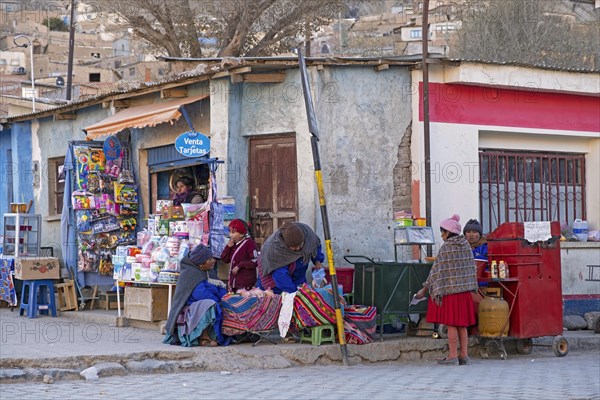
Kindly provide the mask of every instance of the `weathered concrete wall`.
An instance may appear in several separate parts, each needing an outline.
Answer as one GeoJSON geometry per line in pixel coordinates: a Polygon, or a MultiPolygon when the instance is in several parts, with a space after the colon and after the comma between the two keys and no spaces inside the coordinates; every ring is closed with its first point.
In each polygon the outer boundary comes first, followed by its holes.
{"type": "Polygon", "coordinates": [[[248,191],[248,169],[249,137],[253,136],[273,134],[294,134],[297,140],[299,207],[300,220],[312,225],[316,223],[316,213],[310,144],[299,78],[297,71],[289,71],[286,82],[278,84],[264,83],[231,84],[229,78],[218,79],[211,82],[211,130],[213,149],[210,155],[225,160],[225,165],[221,166],[217,177],[220,185],[218,194],[232,196],[236,201],[238,218],[245,218],[245,208],[248,191]]]}
{"type": "MultiPolygon", "coordinates": [[[[393,217],[392,206],[394,195],[394,168],[398,162],[399,146],[410,123],[410,98],[404,99],[393,90],[409,84],[408,69],[398,68],[376,73],[371,67],[325,67],[322,71],[312,67],[309,72],[320,132],[319,146],[336,265],[343,265],[343,254],[363,254],[382,259],[393,259],[393,217]]],[[[238,204],[244,204],[247,191],[248,136],[271,134],[295,134],[297,144],[299,219],[315,227],[321,238],[323,231],[315,182],[312,153],[300,78],[298,70],[288,70],[285,82],[278,84],[256,84],[230,85],[221,80],[217,91],[227,91],[227,101],[223,101],[220,93],[211,100],[211,117],[227,117],[228,127],[223,126],[223,121],[211,121],[212,125],[219,124],[220,135],[228,131],[226,178],[228,194],[234,196],[238,204]],[[229,104],[229,112],[216,110],[224,103],[229,104]]]]}
{"type": "Polygon", "coordinates": [[[397,164],[403,161],[398,159],[400,145],[411,122],[411,104],[410,97],[403,98],[400,94],[401,88],[409,85],[410,76],[407,68],[394,68],[376,73],[371,67],[361,68],[337,67],[326,68],[318,73],[319,79],[317,87],[322,89],[320,98],[316,99],[321,135],[320,148],[332,235],[332,244],[338,265],[343,265],[342,256],[350,254],[362,254],[376,259],[389,260],[394,258],[393,235],[394,170],[397,164]]]}
{"type": "MultiPolygon", "coordinates": [[[[296,139],[298,194],[299,220],[313,226],[317,223],[317,205],[312,156],[304,103],[298,70],[288,70],[285,82],[277,84],[246,84],[241,97],[242,104],[241,115],[240,135],[245,137],[272,134],[294,134],[296,139]]],[[[246,140],[240,142],[235,146],[230,145],[230,152],[238,152],[246,155],[246,166],[248,153],[246,140]]]]}

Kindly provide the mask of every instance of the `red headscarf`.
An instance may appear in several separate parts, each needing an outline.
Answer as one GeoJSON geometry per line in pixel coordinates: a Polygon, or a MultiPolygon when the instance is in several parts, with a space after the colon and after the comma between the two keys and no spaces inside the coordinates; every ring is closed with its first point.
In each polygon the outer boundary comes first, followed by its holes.
{"type": "Polygon", "coordinates": [[[228,226],[230,231],[234,231],[239,233],[243,235],[246,235],[248,231],[245,222],[239,219],[235,219],[230,222],[228,226]]]}

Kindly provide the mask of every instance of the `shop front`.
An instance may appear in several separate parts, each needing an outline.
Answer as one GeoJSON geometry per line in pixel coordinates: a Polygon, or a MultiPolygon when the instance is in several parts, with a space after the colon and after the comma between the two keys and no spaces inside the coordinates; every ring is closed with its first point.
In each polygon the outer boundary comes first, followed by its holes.
{"type": "Polygon", "coordinates": [[[93,297],[105,290],[114,291],[114,280],[141,283],[157,283],[159,271],[166,267],[167,277],[177,273],[178,261],[191,244],[202,243],[215,246],[214,252],[220,254],[219,244],[223,244],[223,207],[217,203],[217,190],[214,177],[220,161],[209,158],[210,138],[194,130],[194,123],[203,129],[208,129],[208,123],[197,116],[208,95],[202,95],[127,108],[84,129],[88,140],[69,142],[65,164],[65,187],[61,231],[64,262],[71,275],[75,277],[82,304],[88,299],[82,294],[81,287],[94,287],[93,297]],[[197,229],[190,236],[182,202],[190,201],[182,198],[178,188],[182,181],[187,183],[188,189],[195,194],[193,211],[195,220],[189,224],[197,229]],[[144,245],[163,249],[162,253],[156,252],[155,259],[139,256],[144,245]],[[211,240],[209,216],[219,213],[220,226],[212,231],[216,239],[211,240]]]}

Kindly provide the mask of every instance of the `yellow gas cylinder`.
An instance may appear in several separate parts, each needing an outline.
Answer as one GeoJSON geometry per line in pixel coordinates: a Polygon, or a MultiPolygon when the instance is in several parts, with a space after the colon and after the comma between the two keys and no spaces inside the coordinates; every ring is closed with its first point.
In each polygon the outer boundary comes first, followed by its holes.
{"type": "Polygon", "coordinates": [[[501,288],[486,288],[484,294],[483,300],[479,303],[478,310],[478,328],[480,336],[494,337],[507,336],[509,331],[509,305],[501,296],[501,288]]]}

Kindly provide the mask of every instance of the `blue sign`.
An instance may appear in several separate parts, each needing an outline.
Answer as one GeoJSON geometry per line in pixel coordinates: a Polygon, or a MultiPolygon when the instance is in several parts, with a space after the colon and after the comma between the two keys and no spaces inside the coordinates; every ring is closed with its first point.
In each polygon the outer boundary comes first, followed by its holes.
{"type": "Polygon", "coordinates": [[[179,135],[175,141],[176,150],[181,154],[188,157],[199,157],[207,155],[210,151],[210,139],[206,136],[199,132],[193,131],[189,131],[179,135]]]}
{"type": "Polygon", "coordinates": [[[119,159],[122,151],[121,144],[119,140],[116,136],[109,136],[104,142],[103,146],[103,150],[106,160],[114,160],[119,159]]]}

